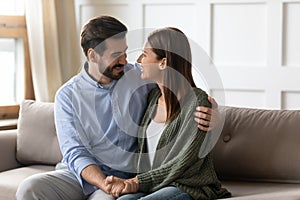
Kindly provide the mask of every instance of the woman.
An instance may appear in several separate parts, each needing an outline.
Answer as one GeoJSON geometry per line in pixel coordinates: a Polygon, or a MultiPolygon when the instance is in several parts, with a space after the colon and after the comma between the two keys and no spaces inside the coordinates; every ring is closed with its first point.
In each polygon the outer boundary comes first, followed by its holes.
{"type": "Polygon", "coordinates": [[[142,79],[146,79],[156,82],[159,87],[151,92],[148,98],[149,104],[143,119],[139,133],[139,146],[137,164],[138,174],[135,178],[128,180],[123,180],[111,176],[107,183],[112,185],[112,191],[117,191],[123,194],[128,193],[119,198],[120,200],[131,199],[166,199],[214,199],[231,196],[227,190],[222,188],[214,170],[211,152],[202,159],[198,155],[202,144],[207,133],[197,128],[191,119],[196,105],[210,106],[205,92],[197,88],[192,77],[191,54],[190,46],[187,37],[179,30],[175,28],[165,28],[154,31],[149,35],[143,51],[141,62],[143,71],[141,75],[142,79]]]}

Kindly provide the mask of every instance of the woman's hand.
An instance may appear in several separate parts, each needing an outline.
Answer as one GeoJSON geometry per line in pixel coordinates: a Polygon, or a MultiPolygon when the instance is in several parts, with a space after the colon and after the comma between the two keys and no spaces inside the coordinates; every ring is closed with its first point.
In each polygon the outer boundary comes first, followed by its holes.
{"type": "Polygon", "coordinates": [[[135,193],[138,191],[139,187],[139,183],[137,177],[133,177],[135,178],[125,180],[125,187],[122,192],[122,194],[135,193]]]}

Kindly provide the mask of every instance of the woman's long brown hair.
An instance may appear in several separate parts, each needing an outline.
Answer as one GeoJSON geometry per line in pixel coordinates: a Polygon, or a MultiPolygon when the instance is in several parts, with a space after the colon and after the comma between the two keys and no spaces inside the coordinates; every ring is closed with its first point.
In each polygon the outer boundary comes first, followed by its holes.
{"type": "Polygon", "coordinates": [[[162,60],[160,59],[166,58],[167,64],[166,62],[167,68],[164,78],[163,83],[164,88],[162,92],[164,93],[166,105],[167,115],[167,122],[171,121],[173,118],[177,116],[180,111],[180,100],[176,96],[183,97],[190,91],[191,87],[196,87],[192,76],[191,53],[191,49],[187,38],[182,31],[176,28],[170,27],[166,28],[158,29],[153,32],[148,36],[147,40],[151,47],[153,51],[157,56],[157,59],[162,60]]]}

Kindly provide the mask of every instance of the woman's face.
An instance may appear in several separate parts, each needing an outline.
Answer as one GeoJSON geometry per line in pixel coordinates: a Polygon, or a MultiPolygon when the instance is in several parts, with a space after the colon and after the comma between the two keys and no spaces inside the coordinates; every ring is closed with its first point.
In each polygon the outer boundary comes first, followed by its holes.
{"type": "Polygon", "coordinates": [[[141,78],[145,80],[152,80],[152,81],[160,83],[162,80],[163,75],[163,71],[161,68],[163,59],[159,60],[157,59],[157,55],[153,52],[152,48],[148,42],[147,42],[144,47],[142,56],[141,57],[140,62],[141,60],[142,69],[141,78]]]}

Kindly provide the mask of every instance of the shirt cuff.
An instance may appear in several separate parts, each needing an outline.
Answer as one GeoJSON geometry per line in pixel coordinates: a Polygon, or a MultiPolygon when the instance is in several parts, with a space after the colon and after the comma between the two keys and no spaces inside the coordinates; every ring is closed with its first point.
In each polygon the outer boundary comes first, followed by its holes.
{"type": "Polygon", "coordinates": [[[94,159],[87,157],[83,158],[78,158],[74,163],[74,170],[76,177],[80,184],[83,189],[84,194],[87,195],[95,191],[96,190],[95,186],[92,185],[87,182],[81,177],[81,173],[83,169],[90,165],[97,165],[97,164],[94,160],[94,159]]]}

